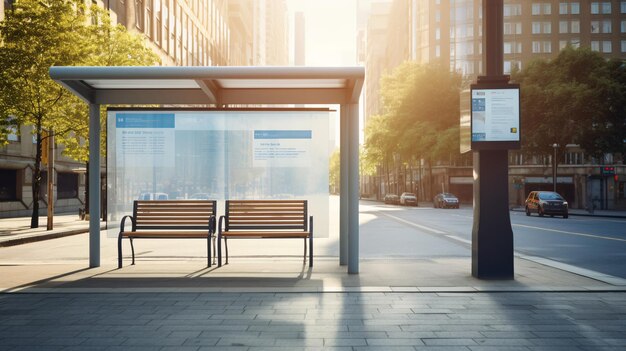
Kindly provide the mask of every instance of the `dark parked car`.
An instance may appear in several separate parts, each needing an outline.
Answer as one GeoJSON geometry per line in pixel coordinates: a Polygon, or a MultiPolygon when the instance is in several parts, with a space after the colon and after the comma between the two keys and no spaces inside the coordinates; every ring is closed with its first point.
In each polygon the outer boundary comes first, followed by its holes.
{"type": "Polygon", "coordinates": [[[454,195],[450,193],[439,193],[434,197],[433,202],[433,206],[436,208],[459,208],[459,202],[458,198],[454,195]]]}
{"type": "Polygon", "coordinates": [[[399,204],[400,200],[397,194],[386,194],[384,198],[384,203],[387,204],[399,204]]]}
{"type": "Polygon", "coordinates": [[[568,204],[562,196],[555,192],[549,191],[532,191],[526,200],[525,207],[526,215],[530,216],[532,212],[536,212],[541,217],[547,214],[553,217],[555,215],[561,215],[565,218],[568,218],[568,204]]]}
{"type": "Polygon", "coordinates": [[[400,199],[400,204],[406,206],[418,206],[416,195],[412,193],[405,192],[401,194],[400,199]]]}

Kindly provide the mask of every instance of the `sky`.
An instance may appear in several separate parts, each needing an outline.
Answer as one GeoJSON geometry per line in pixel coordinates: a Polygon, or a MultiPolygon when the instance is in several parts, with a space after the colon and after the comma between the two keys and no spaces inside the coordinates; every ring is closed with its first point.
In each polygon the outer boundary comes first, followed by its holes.
{"type": "MultiPolygon", "coordinates": [[[[293,14],[300,11],[305,13],[305,40],[306,44],[305,65],[310,66],[356,66],[356,0],[287,0],[290,18],[290,33],[294,30],[293,14]]],[[[293,51],[290,56],[293,63],[293,51]]],[[[293,44],[289,50],[293,50],[293,44]]]]}

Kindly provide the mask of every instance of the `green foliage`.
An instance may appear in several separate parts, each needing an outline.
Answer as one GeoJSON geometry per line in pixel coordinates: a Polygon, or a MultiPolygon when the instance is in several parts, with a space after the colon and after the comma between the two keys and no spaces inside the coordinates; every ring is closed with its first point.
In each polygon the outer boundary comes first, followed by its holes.
{"type": "MultiPolygon", "coordinates": [[[[62,87],[51,80],[48,73],[51,66],[101,65],[152,65],[158,61],[157,57],[145,47],[140,37],[128,34],[122,26],[113,26],[106,12],[93,5],[88,13],[84,0],[22,0],[14,3],[11,9],[6,12],[5,20],[0,23],[0,120],[0,143],[6,142],[6,136],[12,126],[29,125],[34,127],[33,133],[37,139],[33,187],[33,199],[39,199],[42,135],[44,130],[54,130],[57,143],[65,144],[65,153],[78,160],[87,160],[87,147],[88,119],[87,106],[62,87]],[[86,15],[91,15],[91,25],[86,15]]],[[[37,227],[38,201],[34,201],[32,226],[37,227]]]]}
{"type": "Polygon", "coordinates": [[[77,44],[85,34],[85,22],[83,1],[62,0],[45,3],[41,1],[25,0],[14,4],[12,10],[6,12],[6,19],[0,23],[1,44],[0,49],[0,110],[2,120],[7,121],[9,115],[13,116],[12,122],[17,125],[35,125],[35,133],[40,135],[42,130],[56,127],[56,121],[64,117],[64,112],[57,108],[71,95],[48,77],[48,67],[62,65],[74,65],[87,55],[86,47],[77,44]]]}
{"type": "Polygon", "coordinates": [[[621,62],[606,61],[601,55],[586,48],[575,49],[567,46],[555,59],[549,61],[541,60],[533,61],[522,70],[513,74],[513,79],[521,85],[521,103],[523,135],[523,149],[527,152],[548,154],[552,152],[552,143],[558,143],[562,151],[566,145],[572,143],[578,144],[589,153],[597,156],[607,152],[623,152],[625,132],[624,123],[624,111],[626,87],[624,67],[621,62]]]}
{"type": "MultiPolygon", "coordinates": [[[[86,27],[86,36],[83,41],[88,53],[80,64],[88,66],[149,66],[159,63],[159,58],[151,49],[147,48],[142,37],[129,32],[121,24],[113,25],[108,12],[93,4],[90,9],[91,24],[86,27]]],[[[60,134],[58,141],[65,146],[63,154],[79,161],[88,161],[88,152],[89,144],[88,133],[89,117],[87,105],[77,99],[72,99],[64,108],[68,117],[64,120],[71,123],[67,133],[60,134]]],[[[101,152],[105,153],[106,133],[106,114],[104,108],[101,114],[101,152]]]]}
{"type": "Polygon", "coordinates": [[[414,62],[405,62],[381,80],[381,94],[384,113],[369,120],[365,130],[366,138],[365,147],[366,155],[363,161],[368,165],[379,164],[386,164],[391,161],[393,154],[397,154],[405,160],[423,158],[431,160],[448,159],[451,154],[458,154],[459,97],[462,80],[460,75],[449,72],[449,68],[436,64],[421,65],[414,62]]]}

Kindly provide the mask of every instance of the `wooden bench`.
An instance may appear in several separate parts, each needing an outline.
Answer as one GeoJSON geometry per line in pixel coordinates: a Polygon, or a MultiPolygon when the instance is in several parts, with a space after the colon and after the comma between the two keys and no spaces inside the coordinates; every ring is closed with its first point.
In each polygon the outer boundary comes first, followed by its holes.
{"type": "Polygon", "coordinates": [[[218,266],[222,265],[221,241],[223,237],[226,254],[226,264],[228,264],[228,238],[243,238],[247,239],[254,238],[299,238],[304,240],[304,259],[306,263],[307,249],[307,238],[309,243],[309,266],[313,267],[313,216],[307,217],[307,200],[227,200],[225,206],[225,215],[219,218],[217,245],[218,266]]]}
{"type": "Polygon", "coordinates": [[[211,266],[211,237],[214,241],[216,214],[216,201],[202,200],[165,200],[161,201],[151,200],[146,201],[136,200],[133,205],[133,216],[124,216],[121,221],[118,239],[118,268],[122,268],[122,239],[127,237],[130,241],[132,253],[132,264],[135,265],[135,257],[133,239],[143,238],[156,239],[168,239],[191,238],[207,239],[208,261],[208,266],[211,266]],[[132,221],[132,227],[130,231],[125,231],[125,222],[128,218],[132,221]]]}

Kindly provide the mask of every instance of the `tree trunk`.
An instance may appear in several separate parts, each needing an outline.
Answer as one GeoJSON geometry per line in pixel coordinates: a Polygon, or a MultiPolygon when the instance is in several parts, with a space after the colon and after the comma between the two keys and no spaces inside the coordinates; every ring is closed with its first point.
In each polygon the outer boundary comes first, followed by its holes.
{"type": "Polygon", "coordinates": [[[33,209],[31,217],[31,228],[38,228],[39,206],[40,189],[41,177],[41,169],[42,145],[41,124],[36,125],[36,153],[34,169],[32,183],[33,209]]]}
{"type": "Polygon", "coordinates": [[[389,164],[388,159],[385,159],[385,165],[386,181],[386,185],[385,194],[389,193],[390,183],[390,179],[389,164]]]}
{"type": "Polygon", "coordinates": [[[433,186],[433,179],[432,168],[432,164],[430,159],[427,159],[428,168],[429,176],[428,188],[429,190],[429,198],[430,198],[434,197],[433,186]]]}

